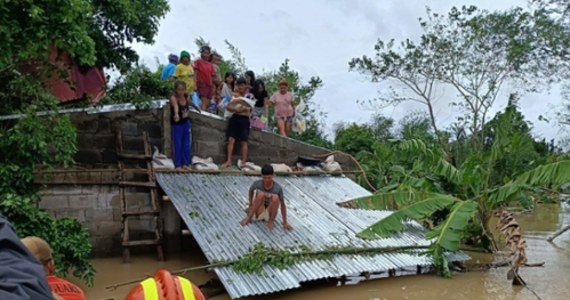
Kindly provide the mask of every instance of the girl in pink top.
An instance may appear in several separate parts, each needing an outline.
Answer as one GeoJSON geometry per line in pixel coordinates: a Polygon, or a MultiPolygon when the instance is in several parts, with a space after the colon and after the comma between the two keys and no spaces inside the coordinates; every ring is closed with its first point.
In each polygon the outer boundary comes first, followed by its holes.
{"type": "Polygon", "coordinates": [[[282,136],[287,136],[291,133],[292,123],[293,118],[295,114],[294,102],[292,93],[288,91],[288,84],[286,80],[280,80],[278,84],[279,88],[279,91],[275,92],[270,99],[271,104],[273,104],[275,108],[275,118],[277,121],[277,125],[279,132],[282,136]]]}

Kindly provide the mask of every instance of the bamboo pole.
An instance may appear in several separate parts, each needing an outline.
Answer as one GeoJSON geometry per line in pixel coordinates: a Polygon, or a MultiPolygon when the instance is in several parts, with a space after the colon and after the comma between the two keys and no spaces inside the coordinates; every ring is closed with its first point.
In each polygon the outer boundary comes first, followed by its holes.
{"type": "MultiPolygon", "coordinates": [[[[178,173],[201,174],[221,175],[219,174],[233,175],[258,176],[262,173],[253,171],[231,170],[223,170],[225,169],[217,170],[184,170],[162,169],[154,169],[154,173],[178,173]]],[[[336,173],[316,172],[305,172],[301,171],[289,172],[275,172],[274,175],[277,176],[341,176],[345,174],[359,174],[362,172],[355,170],[349,170],[336,173]]]]}
{"type": "MultiPolygon", "coordinates": [[[[339,255],[362,254],[375,254],[396,252],[403,251],[427,249],[430,246],[405,246],[401,247],[368,248],[349,248],[333,249],[318,251],[309,251],[293,253],[288,254],[289,256],[296,257],[327,255],[339,255]]],[[[191,272],[209,269],[219,267],[225,267],[230,266],[240,261],[241,260],[230,261],[218,262],[205,265],[181,269],[172,271],[171,274],[184,274],[191,272]]],[[[120,287],[137,283],[149,277],[145,277],[112,285],[106,286],[105,289],[114,290],[120,287]]],[[[270,252],[273,249],[269,249],[270,252]]]]}

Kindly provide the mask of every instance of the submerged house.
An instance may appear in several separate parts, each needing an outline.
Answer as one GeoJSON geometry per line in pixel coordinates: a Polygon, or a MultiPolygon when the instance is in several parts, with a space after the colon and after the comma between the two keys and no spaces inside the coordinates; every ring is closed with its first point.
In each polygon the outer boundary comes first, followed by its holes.
{"type": "MultiPolygon", "coordinates": [[[[170,131],[170,114],[168,101],[154,101],[150,110],[137,110],[130,104],[114,105],[85,109],[73,109],[64,112],[69,114],[78,131],[77,168],[39,172],[35,181],[42,185],[40,206],[55,215],[75,218],[89,229],[95,255],[115,255],[126,249],[123,228],[126,218],[125,209],[134,209],[140,212],[153,212],[153,202],[158,199],[159,211],[148,216],[134,213],[129,220],[129,239],[149,241],[156,239],[156,243],[139,243],[140,246],[163,246],[163,241],[178,241],[182,228],[187,227],[210,263],[216,265],[213,269],[232,298],[271,293],[300,287],[303,282],[366,272],[377,272],[390,276],[421,272],[423,266],[432,265],[429,257],[418,255],[417,251],[399,251],[398,248],[425,246],[430,243],[424,238],[425,228],[414,222],[408,223],[406,231],[389,238],[369,241],[356,237],[356,233],[392,212],[386,211],[367,211],[340,207],[336,203],[371,194],[351,179],[356,169],[354,162],[342,155],[335,158],[343,166],[344,174],[284,174],[275,178],[284,188],[288,209],[289,222],[295,229],[289,232],[282,229],[279,216],[274,230],[270,233],[260,222],[243,227],[239,224],[247,204],[246,195],[250,184],[258,177],[236,172],[192,172],[152,171],[152,186],[161,193],[154,201],[145,186],[134,186],[127,191],[125,182],[121,181],[125,173],[135,170],[120,167],[119,162],[126,156],[121,152],[142,153],[141,159],[148,159],[149,144],[157,147],[162,153],[171,154],[170,131]],[[285,264],[263,264],[255,272],[243,272],[230,264],[255,254],[257,250],[287,251],[291,255],[306,253],[323,254],[289,261],[285,264]],[[116,146],[118,132],[121,136],[120,147],[116,146]]],[[[294,164],[298,157],[327,154],[328,150],[268,132],[252,131],[250,138],[250,158],[255,164],[276,163],[294,164]]],[[[215,162],[223,162],[225,158],[225,121],[215,115],[192,113],[192,143],[194,154],[203,157],[212,157],[215,162]]],[[[449,261],[459,261],[469,259],[462,252],[450,256],[449,261]]],[[[168,242],[165,247],[175,247],[168,242]]]]}

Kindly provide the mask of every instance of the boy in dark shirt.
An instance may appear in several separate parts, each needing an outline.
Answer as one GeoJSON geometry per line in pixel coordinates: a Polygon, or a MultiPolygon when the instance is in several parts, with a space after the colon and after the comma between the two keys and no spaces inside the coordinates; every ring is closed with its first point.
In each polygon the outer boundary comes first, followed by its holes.
{"type": "Polygon", "coordinates": [[[263,220],[267,222],[267,227],[269,230],[273,229],[277,213],[280,206],[283,220],[283,227],[287,230],[293,230],[292,226],[287,223],[287,211],[283,195],[283,190],[281,186],[273,180],[274,171],[272,165],[264,165],[262,168],[262,179],[254,182],[249,189],[249,196],[248,194],[249,203],[247,215],[240,223],[243,226],[247,225],[250,221],[263,220]]]}

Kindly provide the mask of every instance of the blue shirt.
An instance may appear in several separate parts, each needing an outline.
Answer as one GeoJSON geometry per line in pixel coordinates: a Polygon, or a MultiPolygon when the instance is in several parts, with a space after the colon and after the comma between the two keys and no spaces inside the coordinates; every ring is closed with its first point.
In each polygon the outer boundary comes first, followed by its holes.
{"type": "Polygon", "coordinates": [[[170,63],[164,67],[161,74],[161,80],[166,80],[172,77],[174,74],[176,67],[176,65],[172,63],[170,63]]]}

